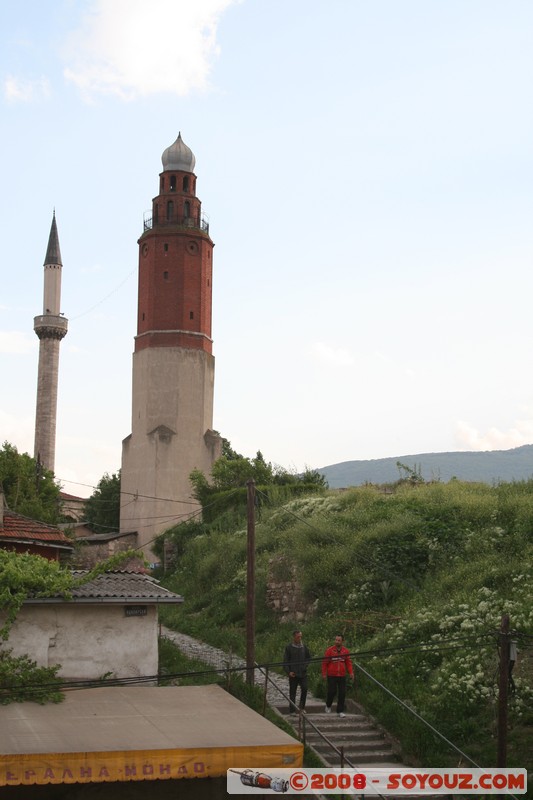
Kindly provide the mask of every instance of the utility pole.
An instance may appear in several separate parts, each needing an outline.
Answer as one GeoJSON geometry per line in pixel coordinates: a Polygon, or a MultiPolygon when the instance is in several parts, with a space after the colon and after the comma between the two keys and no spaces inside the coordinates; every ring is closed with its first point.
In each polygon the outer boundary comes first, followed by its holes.
{"type": "Polygon", "coordinates": [[[501,621],[501,626],[499,636],[500,663],[499,668],[499,686],[498,709],[498,734],[497,767],[502,768],[506,768],[507,751],[508,701],[509,670],[510,650],[510,637],[509,632],[510,622],[508,614],[503,614],[501,621]]]}
{"type": "Polygon", "coordinates": [[[247,594],[246,617],[246,663],[247,669],[246,678],[247,684],[253,685],[254,681],[255,647],[255,481],[251,478],[247,483],[247,594]]]}

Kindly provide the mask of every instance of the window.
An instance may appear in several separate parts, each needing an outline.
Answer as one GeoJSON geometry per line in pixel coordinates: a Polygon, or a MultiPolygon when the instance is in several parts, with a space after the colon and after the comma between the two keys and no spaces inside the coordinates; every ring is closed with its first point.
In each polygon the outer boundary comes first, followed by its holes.
{"type": "Polygon", "coordinates": [[[176,191],[176,177],[175,175],[171,175],[170,178],[170,190],[171,192],[176,191]]]}
{"type": "Polygon", "coordinates": [[[167,281],[168,281],[169,277],[169,275],[168,271],[164,271],[163,274],[164,280],[167,281]]]}
{"type": "Polygon", "coordinates": [[[174,205],[173,201],[168,201],[167,204],[167,213],[166,217],[168,222],[169,221],[173,219],[174,214],[174,205]]]}
{"type": "Polygon", "coordinates": [[[182,185],[183,191],[189,192],[189,177],[187,176],[186,175],[183,179],[183,187],[182,185]]]}
{"type": "Polygon", "coordinates": [[[168,247],[169,247],[168,243],[164,243],[164,251],[165,253],[168,252],[168,247]]]}
{"type": "Polygon", "coordinates": [[[194,318],[194,312],[192,311],[190,311],[190,320],[193,320],[194,318]]]}
{"type": "Polygon", "coordinates": [[[190,205],[189,201],[186,201],[184,204],[184,216],[185,218],[189,218],[190,216],[190,205]]]}

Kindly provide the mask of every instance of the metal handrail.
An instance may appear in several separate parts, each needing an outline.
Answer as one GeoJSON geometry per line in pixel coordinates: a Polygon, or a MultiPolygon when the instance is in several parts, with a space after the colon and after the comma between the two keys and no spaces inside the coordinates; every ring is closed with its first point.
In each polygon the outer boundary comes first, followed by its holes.
{"type": "Polygon", "coordinates": [[[319,729],[309,718],[305,713],[305,711],[299,708],[272,679],[268,673],[268,667],[266,673],[259,664],[255,663],[255,669],[258,669],[265,677],[265,690],[264,695],[266,698],[266,686],[269,681],[288,703],[290,708],[294,708],[295,713],[299,714],[299,736],[303,720],[303,743],[305,746],[305,726],[310,725],[323,741],[325,741],[336,753],[341,759],[341,765],[347,764],[351,767],[357,769],[357,765],[354,764],[344,755],[343,748],[339,749],[330,739],[322,733],[319,729]]]}
{"type": "Polygon", "coordinates": [[[143,231],[151,230],[154,227],[165,227],[175,225],[182,227],[203,231],[205,233],[209,234],[209,222],[203,214],[200,219],[189,216],[179,215],[176,213],[168,217],[159,218],[154,225],[153,215],[145,215],[143,221],[143,231]]]}

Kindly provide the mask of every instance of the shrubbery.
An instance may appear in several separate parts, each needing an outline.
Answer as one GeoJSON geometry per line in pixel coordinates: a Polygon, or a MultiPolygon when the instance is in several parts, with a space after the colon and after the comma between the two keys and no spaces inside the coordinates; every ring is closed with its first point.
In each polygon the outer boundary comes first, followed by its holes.
{"type": "MultiPolygon", "coordinates": [[[[453,481],[447,484],[401,484],[395,487],[366,487],[292,499],[282,504],[264,505],[256,532],[256,657],[261,663],[279,661],[293,624],[281,624],[265,603],[267,581],[274,557],[282,557],[287,574],[295,574],[307,602],[317,610],[304,624],[304,638],[314,654],[320,656],[338,630],[345,634],[347,644],[368,671],[458,745],[479,756],[487,767],[494,763],[496,690],[498,668],[497,633],[503,612],[510,615],[512,629],[518,631],[519,659],[514,671],[516,691],[510,701],[510,764],[519,765],[522,740],[533,746],[533,585],[533,481],[491,486],[453,481]]],[[[216,520],[194,535],[186,536],[174,571],[164,581],[186,598],[182,608],[168,612],[167,622],[217,645],[244,654],[246,525],[216,530],[216,520]]],[[[361,676],[356,695],[371,712],[401,738],[404,748],[416,759],[428,764],[456,758],[370,680],[361,676]]],[[[319,680],[319,666],[312,667],[313,680],[319,680]]]]}

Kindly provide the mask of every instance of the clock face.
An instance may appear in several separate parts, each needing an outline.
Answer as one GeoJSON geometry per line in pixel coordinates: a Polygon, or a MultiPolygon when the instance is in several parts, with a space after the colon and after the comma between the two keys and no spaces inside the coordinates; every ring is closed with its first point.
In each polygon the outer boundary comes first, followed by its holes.
{"type": "Polygon", "coordinates": [[[148,253],[149,249],[148,244],[144,243],[141,250],[143,256],[146,257],[148,253]]]}
{"type": "Polygon", "coordinates": [[[198,246],[197,242],[191,240],[191,241],[188,242],[186,246],[187,250],[190,254],[195,255],[198,253],[198,246]]]}

